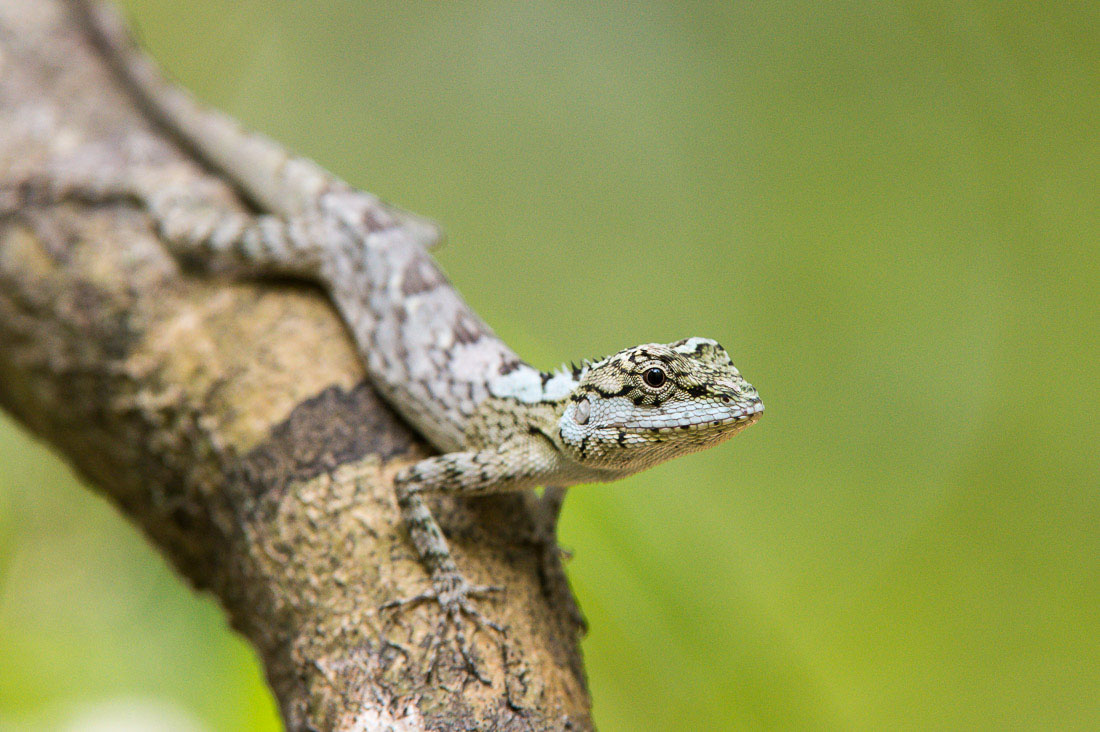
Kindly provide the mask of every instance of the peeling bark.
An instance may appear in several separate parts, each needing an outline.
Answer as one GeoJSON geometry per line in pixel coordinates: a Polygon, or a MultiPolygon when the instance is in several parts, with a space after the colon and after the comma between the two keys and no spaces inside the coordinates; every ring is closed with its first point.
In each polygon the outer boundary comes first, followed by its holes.
{"type": "MultiPolygon", "coordinates": [[[[428,680],[420,662],[438,619],[432,606],[406,612],[398,624],[378,606],[425,589],[427,579],[401,526],[390,484],[393,473],[430,451],[373,393],[349,337],[322,292],[294,282],[236,281],[191,273],[167,255],[143,211],[121,203],[95,206],[76,203],[25,208],[0,219],[0,406],[62,454],[87,482],[110,497],[194,586],[217,595],[235,628],[257,647],[288,728],[297,730],[436,729],[584,729],[592,727],[571,598],[545,591],[540,580],[536,506],[531,493],[464,501],[440,500],[437,512],[471,581],[506,585],[503,599],[486,608],[509,629],[505,652],[482,633],[474,641],[491,684],[472,681],[462,668],[445,668],[428,680]]],[[[120,165],[180,165],[205,191],[214,186],[226,206],[243,206],[228,185],[218,183],[146,119],[95,53],[62,0],[7,0],[0,5],[0,180],[52,169],[75,152],[92,150],[120,165]]]]}

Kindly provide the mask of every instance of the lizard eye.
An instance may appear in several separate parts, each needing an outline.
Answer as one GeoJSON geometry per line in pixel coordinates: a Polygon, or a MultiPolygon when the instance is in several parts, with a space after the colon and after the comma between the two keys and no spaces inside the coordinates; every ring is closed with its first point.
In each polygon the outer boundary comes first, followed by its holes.
{"type": "Polygon", "coordinates": [[[660,388],[665,384],[667,377],[665,373],[661,368],[654,367],[645,371],[643,375],[643,381],[652,388],[660,388]]]}

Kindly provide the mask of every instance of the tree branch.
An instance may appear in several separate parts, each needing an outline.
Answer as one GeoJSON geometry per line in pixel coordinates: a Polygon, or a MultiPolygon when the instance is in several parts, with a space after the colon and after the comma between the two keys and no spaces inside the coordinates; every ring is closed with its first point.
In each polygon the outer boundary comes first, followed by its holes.
{"type": "MultiPolygon", "coordinates": [[[[59,451],[87,481],[109,496],[194,585],[217,595],[233,625],[257,647],[288,727],[295,730],[406,729],[583,729],[592,726],[570,597],[546,591],[540,578],[535,501],[531,493],[441,504],[436,509],[471,580],[506,585],[507,591],[491,613],[508,627],[506,652],[485,636],[474,640],[490,685],[471,680],[462,668],[442,668],[428,680],[421,663],[435,625],[432,607],[404,614],[402,625],[377,609],[384,601],[422,591],[427,582],[399,521],[390,483],[393,473],[429,450],[372,392],[348,335],[320,291],[292,282],[246,282],[192,275],[167,255],[144,212],[123,202],[97,206],[75,203],[19,209],[0,219],[0,405],[59,451]]],[[[243,206],[228,185],[211,183],[210,175],[144,117],[93,50],[63,0],[8,0],[0,6],[0,176],[10,183],[21,175],[54,170],[75,152],[109,156],[117,164],[182,166],[204,192],[213,186],[226,207],[243,206]]]]}

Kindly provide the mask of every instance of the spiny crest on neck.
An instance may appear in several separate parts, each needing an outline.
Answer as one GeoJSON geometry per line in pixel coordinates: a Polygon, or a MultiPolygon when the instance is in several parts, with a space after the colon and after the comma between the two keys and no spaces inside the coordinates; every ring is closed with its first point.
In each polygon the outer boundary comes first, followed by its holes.
{"type": "Polygon", "coordinates": [[[534,404],[560,401],[568,397],[578,384],[578,380],[572,368],[564,368],[551,372],[544,372],[525,364],[518,364],[491,379],[489,383],[489,393],[495,397],[515,400],[527,404],[534,404]]]}
{"type": "Polygon", "coordinates": [[[579,362],[566,363],[551,371],[541,371],[521,362],[511,363],[497,376],[490,381],[490,392],[494,397],[511,398],[528,404],[560,402],[568,398],[591,369],[604,363],[611,357],[601,359],[583,359],[579,362]]]}

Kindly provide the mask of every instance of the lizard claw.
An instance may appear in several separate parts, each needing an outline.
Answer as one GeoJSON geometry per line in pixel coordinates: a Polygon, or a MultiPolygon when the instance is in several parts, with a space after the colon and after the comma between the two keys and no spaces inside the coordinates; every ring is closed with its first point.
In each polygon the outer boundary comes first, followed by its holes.
{"type": "Polygon", "coordinates": [[[429,679],[439,667],[444,648],[453,639],[457,653],[462,660],[461,666],[471,675],[483,684],[490,685],[491,681],[480,668],[480,662],[464,630],[465,621],[470,620],[476,629],[489,629],[499,634],[502,651],[506,632],[503,626],[485,617],[475,606],[472,600],[479,597],[487,597],[503,591],[503,587],[488,585],[471,585],[459,574],[448,574],[434,580],[432,589],[407,598],[390,601],[382,605],[380,610],[385,611],[411,607],[428,602],[437,602],[443,614],[431,634],[427,652],[426,675],[429,679]]]}

